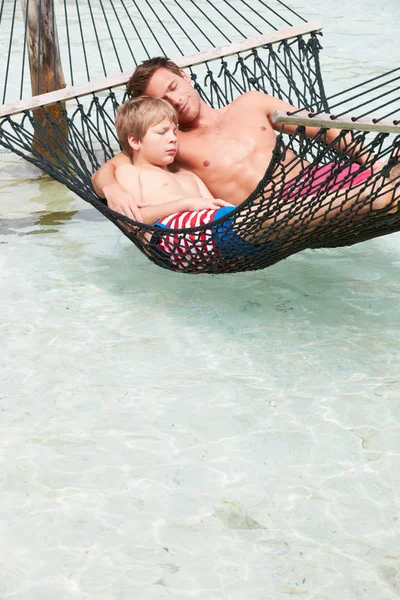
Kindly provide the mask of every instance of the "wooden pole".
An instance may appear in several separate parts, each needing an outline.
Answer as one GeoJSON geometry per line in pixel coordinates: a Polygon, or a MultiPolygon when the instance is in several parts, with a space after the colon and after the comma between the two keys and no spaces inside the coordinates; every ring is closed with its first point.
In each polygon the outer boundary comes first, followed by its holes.
{"type": "MultiPolygon", "coordinates": [[[[56,21],[54,10],[54,0],[21,0],[22,9],[26,28],[26,42],[29,61],[32,95],[35,96],[61,89],[66,87],[61,61],[56,21]]],[[[59,102],[46,107],[46,111],[42,108],[32,111],[33,115],[38,122],[34,132],[33,148],[49,160],[53,159],[45,148],[49,147],[57,154],[61,153],[67,139],[67,123],[63,111],[65,107],[65,102],[59,102]],[[52,126],[49,118],[60,127],[60,132],[52,126]]]]}
{"type": "Polygon", "coordinates": [[[319,128],[374,132],[393,133],[397,135],[400,133],[400,125],[397,120],[381,119],[376,119],[364,117],[358,117],[347,114],[340,117],[332,117],[332,115],[325,113],[319,113],[314,116],[310,111],[303,111],[297,112],[292,115],[285,111],[279,110],[273,112],[272,117],[273,123],[280,124],[287,124],[297,126],[305,126],[319,128]]]}

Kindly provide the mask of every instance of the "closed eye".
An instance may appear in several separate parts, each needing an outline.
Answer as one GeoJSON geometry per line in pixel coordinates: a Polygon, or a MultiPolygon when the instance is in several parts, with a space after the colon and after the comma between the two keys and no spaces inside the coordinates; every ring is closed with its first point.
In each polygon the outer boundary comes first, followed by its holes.
{"type": "Polygon", "coordinates": [[[177,81],[175,80],[173,80],[168,86],[165,93],[162,97],[163,99],[168,100],[167,96],[168,94],[168,92],[173,91],[177,88],[177,81]]]}

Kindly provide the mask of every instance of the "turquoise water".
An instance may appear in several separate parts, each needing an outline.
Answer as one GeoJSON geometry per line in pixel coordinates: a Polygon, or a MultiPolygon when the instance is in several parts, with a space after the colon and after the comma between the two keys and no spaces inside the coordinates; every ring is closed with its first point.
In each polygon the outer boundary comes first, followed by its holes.
{"type": "MultiPolygon", "coordinates": [[[[0,252],[1,286],[0,457],[0,598],[9,600],[120,599],[281,600],[298,596],[307,600],[393,600],[399,598],[399,519],[400,387],[399,364],[400,236],[395,234],[349,248],[303,252],[265,271],[227,276],[184,276],[155,268],[113,227],[81,200],[12,154],[0,154],[0,252]]],[[[325,26],[323,62],[330,90],[397,66],[400,8],[394,0],[376,3],[360,0],[348,6],[314,0],[305,7],[297,1],[291,5],[308,18],[320,16],[325,26]]]]}

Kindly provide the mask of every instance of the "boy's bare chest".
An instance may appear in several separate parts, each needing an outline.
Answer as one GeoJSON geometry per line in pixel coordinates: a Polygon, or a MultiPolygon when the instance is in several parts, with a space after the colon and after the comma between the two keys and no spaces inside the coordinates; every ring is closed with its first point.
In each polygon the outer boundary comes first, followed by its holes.
{"type": "Polygon", "coordinates": [[[159,170],[156,173],[151,170],[146,170],[140,174],[140,180],[142,192],[142,196],[145,202],[157,203],[168,202],[186,196],[196,197],[199,196],[199,192],[196,181],[191,177],[185,174],[175,173],[159,170]]]}

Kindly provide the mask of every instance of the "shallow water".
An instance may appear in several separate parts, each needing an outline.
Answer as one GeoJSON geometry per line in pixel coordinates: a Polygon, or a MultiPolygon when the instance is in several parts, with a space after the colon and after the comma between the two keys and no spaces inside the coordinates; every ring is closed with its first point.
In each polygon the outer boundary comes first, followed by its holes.
{"type": "MultiPolygon", "coordinates": [[[[400,236],[395,234],[349,248],[303,252],[265,271],[227,276],[186,276],[159,270],[138,253],[120,233],[81,200],[10,153],[0,154],[0,267],[2,275],[0,409],[0,515],[0,598],[16,600],[119,599],[281,600],[298,596],[307,600],[393,600],[399,597],[399,522],[400,387],[399,364],[400,236]]],[[[323,62],[331,90],[398,65],[398,28],[400,8],[395,0],[383,0],[381,4],[359,0],[348,6],[314,0],[305,7],[297,1],[290,4],[306,17],[321,16],[325,26],[323,62]]]]}

